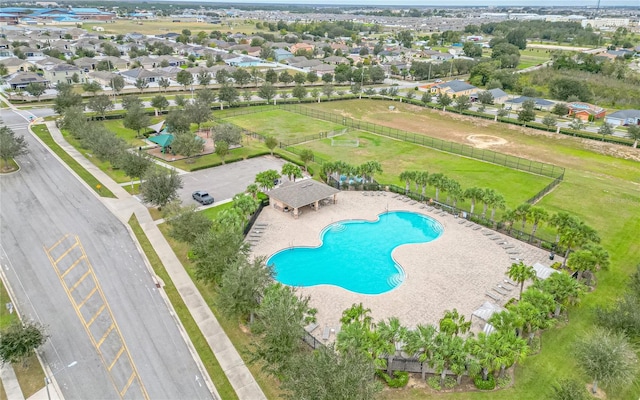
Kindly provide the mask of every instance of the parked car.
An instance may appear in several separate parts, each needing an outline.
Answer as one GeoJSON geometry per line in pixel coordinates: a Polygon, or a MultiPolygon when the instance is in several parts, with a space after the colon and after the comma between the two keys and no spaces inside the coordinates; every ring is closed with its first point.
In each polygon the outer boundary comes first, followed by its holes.
{"type": "Polygon", "coordinates": [[[214,203],[214,198],[211,196],[205,191],[196,191],[192,193],[192,198],[199,203],[203,205],[208,205],[214,203]]]}

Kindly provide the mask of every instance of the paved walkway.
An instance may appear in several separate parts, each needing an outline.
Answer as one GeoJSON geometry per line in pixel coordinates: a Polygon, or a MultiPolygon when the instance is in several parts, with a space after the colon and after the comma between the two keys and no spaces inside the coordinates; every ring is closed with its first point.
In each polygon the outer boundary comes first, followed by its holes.
{"type": "Polygon", "coordinates": [[[0,380],[2,381],[5,392],[8,400],[25,400],[24,396],[20,387],[13,368],[10,363],[5,363],[0,368],[0,380]]]}
{"type": "MultiPolygon", "coordinates": [[[[60,131],[53,122],[46,122],[53,139],[71,156],[77,161],[115,195],[117,199],[97,197],[127,226],[131,215],[135,214],[143,230],[157,253],[175,286],[214,353],[218,361],[239,398],[243,399],[254,400],[266,399],[266,397],[203,298],[200,293],[151,217],[146,207],[87,159],[65,140],[60,131]]],[[[209,387],[219,399],[217,392],[208,379],[209,387]]],[[[199,357],[194,353],[195,360],[201,364],[199,357]]],[[[208,377],[207,373],[203,370],[203,375],[208,377]]]]}

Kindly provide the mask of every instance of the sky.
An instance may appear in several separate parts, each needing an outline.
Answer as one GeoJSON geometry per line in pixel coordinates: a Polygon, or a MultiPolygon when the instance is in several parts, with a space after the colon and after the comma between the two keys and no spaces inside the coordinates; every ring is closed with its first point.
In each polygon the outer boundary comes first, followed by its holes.
{"type": "MultiPolygon", "coordinates": [[[[233,3],[256,4],[315,4],[338,5],[355,5],[378,6],[384,5],[391,6],[398,6],[403,5],[429,7],[464,6],[472,5],[473,6],[503,6],[507,5],[518,6],[576,6],[581,7],[590,6],[595,7],[597,4],[597,0],[496,0],[411,0],[234,0],[233,3]]],[[[601,0],[600,7],[615,6],[636,6],[640,9],[640,0],[601,0]]],[[[201,0],[212,3],[230,3],[230,0],[201,0]]]]}

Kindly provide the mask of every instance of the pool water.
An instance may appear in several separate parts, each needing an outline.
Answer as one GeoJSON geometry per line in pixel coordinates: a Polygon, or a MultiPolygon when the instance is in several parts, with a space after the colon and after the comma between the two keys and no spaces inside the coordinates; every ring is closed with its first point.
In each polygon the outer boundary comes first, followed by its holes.
{"type": "Polygon", "coordinates": [[[353,292],[372,295],[385,293],[399,286],[406,278],[404,271],[392,258],[392,251],[397,247],[404,244],[430,242],[439,237],[443,230],[442,225],[433,219],[418,213],[398,211],[381,214],[377,221],[352,220],[333,223],[325,228],[321,233],[321,246],[312,248],[308,247],[294,247],[280,251],[271,256],[267,263],[274,266],[277,280],[285,285],[306,287],[325,284],[338,286],[353,292]]]}

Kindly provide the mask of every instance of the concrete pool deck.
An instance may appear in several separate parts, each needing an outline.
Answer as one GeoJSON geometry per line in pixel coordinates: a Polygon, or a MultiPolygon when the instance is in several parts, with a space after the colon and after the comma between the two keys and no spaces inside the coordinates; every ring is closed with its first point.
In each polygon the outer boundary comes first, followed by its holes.
{"type": "MultiPolygon", "coordinates": [[[[433,242],[398,246],[393,252],[393,256],[405,271],[406,277],[402,284],[389,292],[377,295],[366,295],[350,292],[339,287],[327,285],[299,288],[299,293],[311,298],[310,305],[318,309],[317,320],[318,328],[312,333],[317,337],[321,337],[325,327],[332,329],[339,328],[342,312],[353,304],[362,303],[365,308],[370,308],[373,319],[377,321],[395,316],[399,318],[403,325],[412,328],[419,324],[437,324],[446,310],[455,308],[470,320],[472,312],[487,301],[503,305],[512,297],[518,297],[518,289],[505,284],[506,273],[511,264],[520,259],[529,266],[537,262],[549,266],[548,252],[498,233],[490,235],[491,231],[466,222],[449,214],[442,216],[420,208],[421,204],[403,201],[389,192],[366,196],[361,192],[342,192],[337,195],[337,204],[324,205],[317,212],[305,207],[297,220],[289,214],[267,206],[255,223],[260,224],[259,235],[247,237],[252,241],[252,255],[257,256],[270,256],[277,251],[294,246],[317,246],[321,244],[319,235],[323,228],[336,221],[355,219],[376,220],[378,215],[387,211],[405,210],[424,214],[440,222],[444,228],[442,235],[433,242]],[[491,290],[499,284],[513,289],[503,297],[491,290]],[[485,294],[489,292],[502,299],[498,301],[491,299],[485,294]],[[492,240],[497,234],[501,238],[492,240]]],[[[331,331],[329,342],[335,339],[335,333],[331,331]]]]}

